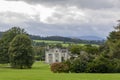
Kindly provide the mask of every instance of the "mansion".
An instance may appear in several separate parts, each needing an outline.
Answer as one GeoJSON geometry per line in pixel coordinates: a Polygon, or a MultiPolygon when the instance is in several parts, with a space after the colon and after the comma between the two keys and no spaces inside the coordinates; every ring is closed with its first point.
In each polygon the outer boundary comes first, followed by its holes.
{"type": "Polygon", "coordinates": [[[57,48],[53,48],[51,49],[47,49],[45,53],[45,62],[49,64],[51,64],[57,62],[61,62],[65,61],[70,58],[70,54],[68,50],[69,49],[63,49],[57,48]]]}

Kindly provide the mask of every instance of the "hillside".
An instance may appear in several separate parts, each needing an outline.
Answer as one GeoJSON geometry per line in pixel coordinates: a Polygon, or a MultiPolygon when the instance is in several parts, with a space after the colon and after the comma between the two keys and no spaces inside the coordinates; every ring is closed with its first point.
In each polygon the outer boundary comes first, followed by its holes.
{"type": "Polygon", "coordinates": [[[103,40],[105,39],[97,36],[81,36],[77,38],[80,38],[78,39],[87,40],[103,40]]]}
{"type": "MultiPolygon", "coordinates": [[[[105,41],[97,40],[84,40],[76,38],[65,37],[59,36],[51,36],[43,37],[36,35],[29,35],[32,40],[44,40],[57,41],[61,41],[65,43],[66,42],[80,43],[87,44],[103,44],[104,42],[105,41]]],[[[3,32],[0,32],[0,39],[2,36],[3,32]]]]}

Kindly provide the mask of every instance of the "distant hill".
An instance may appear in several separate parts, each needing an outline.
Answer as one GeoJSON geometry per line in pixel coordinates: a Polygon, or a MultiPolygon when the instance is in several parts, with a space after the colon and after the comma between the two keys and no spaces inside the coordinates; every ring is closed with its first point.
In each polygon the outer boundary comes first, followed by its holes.
{"type": "Polygon", "coordinates": [[[106,39],[96,36],[80,36],[78,37],[72,37],[70,38],[75,38],[83,40],[96,41],[101,41],[106,39]]]}
{"type": "MultiPolygon", "coordinates": [[[[29,35],[31,39],[36,40],[45,40],[58,41],[69,42],[78,43],[91,44],[103,44],[104,42],[102,40],[104,39],[100,39],[100,37],[99,39],[96,37],[97,38],[93,37],[91,39],[89,35],[89,37],[85,37],[73,38],[68,37],[56,36],[51,36],[43,37],[36,35],[29,35]],[[101,40],[102,41],[98,41],[100,40],[101,40]],[[94,40],[95,40],[95,41],[94,42],[94,40]]],[[[3,33],[4,32],[0,32],[0,39],[1,37],[3,33]]]]}
{"type": "Polygon", "coordinates": [[[80,39],[73,39],[68,37],[56,36],[47,36],[49,37],[45,37],[41,39],[48,40],[52,40],[59,41],[70,42],[74,42],[78,43],[83,41],[80,39]]]}

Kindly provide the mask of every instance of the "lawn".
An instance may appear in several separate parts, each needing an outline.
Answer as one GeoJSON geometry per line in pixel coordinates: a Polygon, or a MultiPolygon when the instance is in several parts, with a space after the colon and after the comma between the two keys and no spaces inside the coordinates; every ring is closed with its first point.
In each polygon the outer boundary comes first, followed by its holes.
{"type": "Polygon", "coordinates": [[[120,80],[120,74],[92,74],[88,73],[90,74],[82,73],[79,74],[75,73],[52,73],[50,70],[48,65],[41,62],[36,62],[33,66],[33,68],[31,69],[22,69],[24,70],[19,69],[3,68],[3,65],[0,65],[1,66],[0,71],[0,80],[120,80]]]}

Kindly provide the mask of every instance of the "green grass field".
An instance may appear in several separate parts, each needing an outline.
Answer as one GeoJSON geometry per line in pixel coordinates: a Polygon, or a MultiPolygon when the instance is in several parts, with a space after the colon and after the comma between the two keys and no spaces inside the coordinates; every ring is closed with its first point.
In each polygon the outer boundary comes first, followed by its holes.
{"type": "Polygon", "coordinates": [[[0,65],[1,66],[0,69],[0,80],[120,80],[120,74],[93,74],[87,73],[89,74],[83,73],[52,73],[49,68],[49,65],[45,64],[41,62],[36,62],[33,66],[33,68],[31,69],[22,69],[24,70],[18,69],[4,68],[2,67],[7,65],[0,65]]]}
{"type": "Polygon", "coordinates": [[[38,42],[42,42],[54,44],[55,43],[64,43],[61,41],[56,41],[44,40],[34,40],[32,41],[38,42]]]}
{"type": "Polygon", "coordinates": [[[56,41],[44,40],[34,40],[32,41],[39,42],[43,42],[49,44],[59,44],[59,43],[63,45],[64,47],[68,47],[70,45],[67,43],[63,43],[63,41],[56,41]]]}
{"type": "MultiPolygon", "coordinates": [[[[59,43],[63,45],[63,47],[68,47],[70,43],[71,44],[76,44],[72,42],[63,43],[65,42],[61,41],[56,41],[44,40],[34,40],[32,41],[38,42],[42,42],[50,44],[58,44],[59,43]]],[[[87,44],[78,43],[77,45],[83,46],[87,44]]],[[[94,44],[93,44],[93,46],[99,46],[94,44]]]]}

